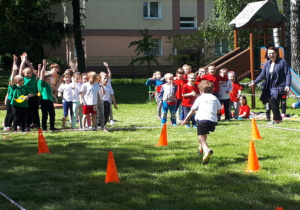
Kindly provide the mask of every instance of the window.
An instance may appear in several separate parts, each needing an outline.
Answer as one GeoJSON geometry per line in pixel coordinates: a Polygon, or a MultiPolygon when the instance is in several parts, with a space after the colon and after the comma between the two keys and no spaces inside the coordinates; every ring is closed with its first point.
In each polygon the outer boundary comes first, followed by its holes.
{"type": "MultiPolygon", "coordinates": [[[[162,54],[162,49],[161,38],[151,38],[150,41],[151,44],[152,42],[155,46],[152,47],[151,53],[152,55],[161,56],[162,54]]],[[[146,53],[145,54],[146,56],[146,53]]]]}
{"type": "Polygon", "coordinates": [[[228,45],[220,40],[216,40],[215,43],[215,53],[218,54],[224,55],[225,54],[229,52],[228,45]]]}
{"type": "Polygon", "coordinates": [[[180,29],[196,29],[196,22],[194,17],[180,17],[180,29]]]}
{"type": "Polygon", "coordinates": [[[143,2],[143,13],[144,19],[161,19],[161,3],[159,2],[143,2]]]}

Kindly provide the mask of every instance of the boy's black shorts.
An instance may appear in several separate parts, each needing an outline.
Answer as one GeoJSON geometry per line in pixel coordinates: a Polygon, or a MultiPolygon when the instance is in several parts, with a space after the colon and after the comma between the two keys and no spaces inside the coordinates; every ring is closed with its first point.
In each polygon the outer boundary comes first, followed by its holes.
{"type": "Polygon", "coordinates": [[[197,134],[200,135],[209,134],[209,132],[214,132],[215,128],[215,127],[217,124],[217,122],[215,122],[207,120],[199,120],[201,121],[197,121],[197,134]]]}

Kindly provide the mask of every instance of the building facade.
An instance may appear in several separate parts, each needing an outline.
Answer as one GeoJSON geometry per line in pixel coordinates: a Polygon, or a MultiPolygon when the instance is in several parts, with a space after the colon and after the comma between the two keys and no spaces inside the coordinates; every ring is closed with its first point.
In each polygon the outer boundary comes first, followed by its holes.
{"type": "MultiPolygon", "coordinates": [[[[151,41],[157,44],[158,48],[153,50],[159,57],[159,61],[161,65],[170,65],[165,59],[168,55],[173,54],[172,45],[167,42],[168,38],[178,34],[194,33],[204,19],[209,17],[213,8],[213,1],[205,0],[153,0],[149,1],[143,0],[90,0],[88,1],[82,1],[82,13],[87,17],[83,19],[84,28],[82,32],[83,36],[83,44],[85,52],[87,69],[94,69],[98,66],[102,66],[105,59],[112,66],[128,66],[133,56],[136,56],[134,47],[128,48],[129,42],[140,40],[141,36],[140,31],[147,28],[152,36],[151,41]]],[[[66,39],[64,45],[57,49],[45,48],[45,56],[52,56],[65,57],[70,66],[76,66],[76,53],[74,49],[74,44],[72,39],[66,39]]],[[[72,5],[68,2],[54,7],[52,12],[57,13],[56,19],[67,24],[72,24],[72,5]]]]}

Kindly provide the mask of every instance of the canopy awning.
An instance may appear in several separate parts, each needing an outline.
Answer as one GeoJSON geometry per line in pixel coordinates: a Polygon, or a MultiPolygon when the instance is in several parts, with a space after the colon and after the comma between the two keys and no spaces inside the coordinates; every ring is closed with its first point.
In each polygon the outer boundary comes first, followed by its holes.
{"type": "Polygon", "coordinates": [[[274,4],[266,0],[267,1],[261,1],[249,3],[229,24],[230,25],[235,25],[235,28],[247,28],[247,24],[252,20],[253,20],[257,19],[256,26],[260,26],[270,28],[278,27],[281,24],[284,17],[275,6],[274,4]]]}

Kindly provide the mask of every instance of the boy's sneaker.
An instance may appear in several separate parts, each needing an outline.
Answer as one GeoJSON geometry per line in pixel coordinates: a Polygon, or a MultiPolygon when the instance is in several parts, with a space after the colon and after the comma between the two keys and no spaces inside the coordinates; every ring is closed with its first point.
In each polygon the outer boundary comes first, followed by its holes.
{"type": "Polygon", "coordinates": [[[209,150],[211,151],[204,153],[203,160],[203,164],[208,164],[210,160],[211,155],[213,154],[213,150],[209,150]]]}
{"type": "Polygon", "coordinates": [[[91,131],[92,130],[93,131],[97,131],[97,128],[96,127],[92,127],[91,131]]]}
{"type": "Polygon", "coordinates": [[[105,126],[103,129],[104,132],[108,132],[108,130],[105,126]]]}
{"type": "Polygon", "coordinates": [[[197,125],[193,125],[193,128],[197,128],[197,125]]]}
{"type": "Polygon", "coordinates": [[[5,127],[4,126],[3,131],[7,131],[7,128],[5,127]]]}
{"type": "Polygon", "coordinates": [[[17,131],[21,131],[22,130],[21,126],[17,126],[17,131]]]}
{"type": "Polygon", "coordinates": [[[6,131],[11,131],[11,127],[6,127],[6,131]]]}
{"type": "Polygon", "coordinates": [[[188,125],[187,123],[186,128],[190,128],[191,127],[189,123],[188,125]]]}
{"type": "Polygon", "coordinates": [[[172,124],[174,127],[178,125],[175,123],[172,124]]]}
{"type": "Polygon", "coordinates": [[[25,127],[25,132],[30,132],[30,128],[28,126],[26,129],[25,127]]]}
{"type": "Polygon", "coordinates": [[[296,109],[295,108],[296,103],[292,103],[292,108],[296,109]]]}
{"type": "Polygon", "coordinates": [[[110,125],[114,125],[115,123],[115,121],[114,120],[110,120],[110,125]]]}
{"type": "Polygon", "coordinates": [[[203,155],[203,149],[201,145],[199,145],[199,147],[197,149],[199,155],[203,155]]]}

